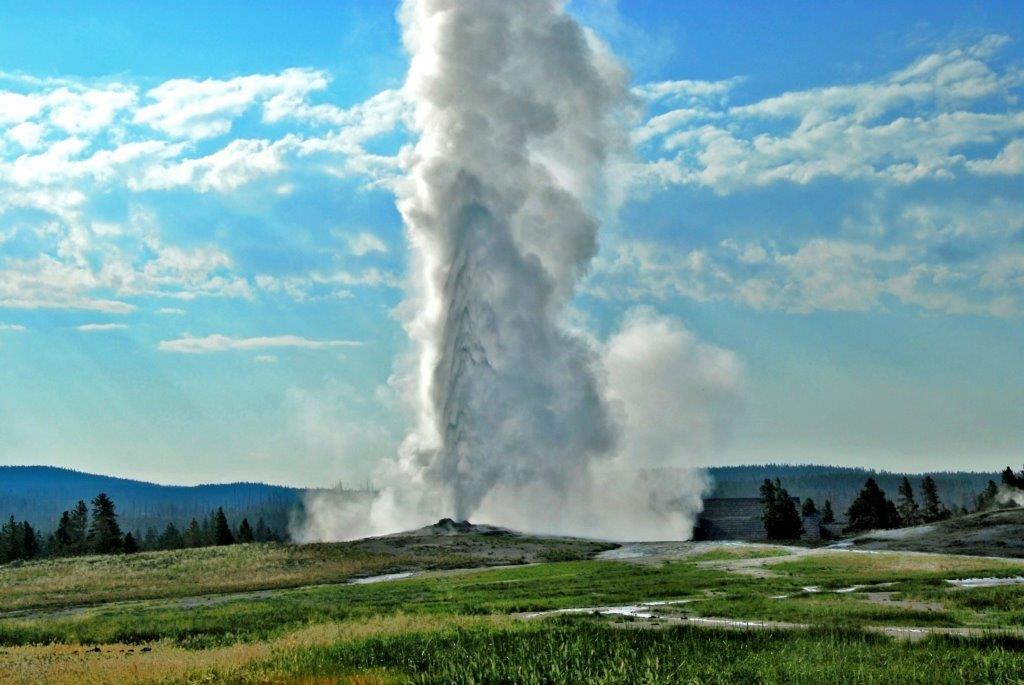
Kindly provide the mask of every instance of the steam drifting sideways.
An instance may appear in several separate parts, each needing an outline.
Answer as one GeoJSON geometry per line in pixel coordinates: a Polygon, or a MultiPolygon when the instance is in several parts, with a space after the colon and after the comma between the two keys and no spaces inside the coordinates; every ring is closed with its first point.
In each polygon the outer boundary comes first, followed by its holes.
{"type": "MultiPolygon", "coordinates": [[[[321,500],[306,502],[312,525],[303,537],[345,537],[417,527],[443,516],[480,519],[528,530],[636,539],[685,537],[704,484],[699,476],[655,477],[634,467],[680,465],[671,449],[652,464],[637,453],[622,454],[619,447],[658,443],[648,438],[630,439],[622,432],[645,421],[629,421],[629,393],[607,387],[606,357],[615,353],[570,332],[561,322],[577,285],[597,250],[598,224],[594,210],[606,194],[605,173],[610,161],[627,148],[622,113],[629,103],[627,74],[605,47],[563,11],[560,3],[543,0],[407,0],[399,12],[411,61],[405,93],[415,106],[414,127],[419,137],[410,162],[410,173],[397,188],[398,204],[416,257],[410,295],[402,307],[407,331],[419,347],[419,360],[411,392],[416,395],[416,426],[381,474],[383,489],[367,512],[321,500]]],[[[655,332],[666,330],[685,342],[681,363],[694,364],[692,345],[673,323],[656,321],[648,314],[633,318],[655,332]]],[[[732,394],[739,380],[738,362],[719,350],[730,359],[720,392],[732,394]]]]}

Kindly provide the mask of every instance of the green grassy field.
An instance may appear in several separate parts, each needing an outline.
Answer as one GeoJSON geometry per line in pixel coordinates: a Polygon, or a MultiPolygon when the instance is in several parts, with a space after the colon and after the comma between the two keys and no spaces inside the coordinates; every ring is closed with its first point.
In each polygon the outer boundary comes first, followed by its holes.
{"type": "Polygon", "coordinates": [[[515,564],[557,559],[582,559],[610,546],[606,544],[579,540],[470,535],[425,540],[411,536],[362,540],[348,543],[293,545],[267,543],[141,553],[130,556],[92,556],[44,560],[0,566],[0,613],[14,611],[135,599],[148,599],[293,587],[345,582],[354,578],[418,569],[440,569],[515,564]]]}
{"type": "Polygon", "coordinates": [[[1024,665],[1024,585],[952,590],[945,579],[983,576],[1010,577],[1024,572],[1019,562],[967,557],[779,549],[766,546],[698,548],[673,560],[638,563],[584,559],[602,547],[533,541],[523,553],[522,540],[482,539],[453,552],[453,539],[431,552],[430,544],[412,543],[368,551],[366,545],[260,546],[47,562],[0,569],[0,602],[28,613],[0,618],[0,680],[15,682],[657,682],[1019,682],[1024,665]],[[428,571],[408,579],[370,584],[345,584],[347,578],[400,569],[428,571]],[[775,626],[725,629],[693,623],[701,617],[778,622],[775,626]],[[875,632],[892,627],[971,632],[970,636],[917,633],[913,643],[875,632]],[[665,601],[638,615],[600,615],[588,609],[665,601]],[[93,571],[76,581],[84,591],[47,595],[45,589],[85,568],[93,571]],[[511,559],[537,562],[503,568],[450,570],[511,559]],[[579,613],[535,617],[535,613],[587,608],[579,613]],[[542,561],[570,555],[574,561],[542,561]],[[241,576],[224,577],[230,567],[241,576]]]}

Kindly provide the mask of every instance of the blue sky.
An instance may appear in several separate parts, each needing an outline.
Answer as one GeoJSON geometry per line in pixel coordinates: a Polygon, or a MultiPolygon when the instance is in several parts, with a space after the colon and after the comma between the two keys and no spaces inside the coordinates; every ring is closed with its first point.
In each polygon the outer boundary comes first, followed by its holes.
{"type": "MultiPolygon", "coordinates": [[[[402,302],[408,254],[391,186],[402,173],[409,107],[399,93],[407,65],[393,3],[215,3],[175,7],[146,3],[0,3],[0,357],[0,464],[44,463],[172,482],[256,479],[306,485],[368,479],[380,457],[391,455],[409,426],[407,405],[388,382],[411,350],[394,309],[402,302]]],[[[745,370],[742,409],[710,463],[817,462],[899,469],[997,469],[1024,456],[1024,6],[1020,3],[784,3],[579,2],[569,9],[607,43],[633,74],[632,151],[616,163],[600,253],[575,302],[573,321],[602,343],[638,305],[679,318],[700,341],[734,352],[745,370]]]]}

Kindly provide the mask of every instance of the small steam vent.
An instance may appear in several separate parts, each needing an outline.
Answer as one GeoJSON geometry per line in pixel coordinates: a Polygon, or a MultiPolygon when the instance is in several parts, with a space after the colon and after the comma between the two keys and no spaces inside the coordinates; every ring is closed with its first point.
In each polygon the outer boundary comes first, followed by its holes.
{"type": "Polygon", "coordinates": [[[432,526],[438,533],[451,534],[466,533],[473,532],[476,527],[467,520],[457,521],[450,518],[442,518],[437,523],[432,526]]]}

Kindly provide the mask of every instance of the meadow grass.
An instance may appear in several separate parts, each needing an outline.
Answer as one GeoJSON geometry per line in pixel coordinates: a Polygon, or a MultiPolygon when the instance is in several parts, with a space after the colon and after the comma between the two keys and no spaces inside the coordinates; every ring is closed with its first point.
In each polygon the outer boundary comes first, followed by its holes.
{"type": "Polygon", "coordinates": [[[849,630],[783,631],[711,631],[690,627],[672,627],[659,630],[624,629],[585,619],[551,619],[536,624],[452,629],[378,637],[293,650],[251,665],[238,680],[265,683],[267,679],[294,680],[327,676],[354,677],[362,672],[385,681],[420,683],[693,683],[881,683],[908,682],[1018,683],[1024,668],[1024,653],[1017,641],[987,639],[965,640],[930,638],[916,644],[898,643],[889,638],[849,630]]]}
{"type": "Polygon", "coordinates": [[[237,642],[273,639],[300,626],[316,622],[343,621],[400,614],[481,616],[633,603],[639,601],[689,598],[699,600],[676,609],[698,615],[836,625],[990,625],[979,612],[951,594],[944,611],[925,611],[868,603],[856,594],[801,594],[801,587],[822,579],[840,586],[854,579],[880,581],[897,578],[906,583],[940,582],[941,577],[980,572],[990,574],[1002,571],[1001,563],[962,559],[963,573],[953,562],[940,564],[927,556],[914,557],[916,564],[900,564],[887,576],[880,565],[892,556],[847,553],[777,563],[771,567],[778,575],[762,578],[706,566],[690,559],[651,566],[607,561],[563,562],[419,577],[402,581],[367,585],[325,585],[282,590],[272,593],[195,605],[172,600],[104,605],[71,614],[0,619],[0,644],[13,645],[52,642],[90,644],[114,642],[137,643],[167,639],[196,647],[221,646],[237,642]]]}
{"type": "Polygon", "coordinates": [[[427,577],[367,585],[331,585],[284,590],[267,597],[253,597],[211,605],[183,606],[176,602],[144,602],[96,607],[69,615],[54,615],[0,620],[0,644],[139,642],[168,639],[190,644],[221,645],[235,641],[272,638],[301,624],[398,614],[440,614],[485,615],[632,602],[638,597],[664,599],[692,596],[702,588],[749,585],[756,579],[699,568],[691,563],[675,563],[659,568],[608,562],[563,562],[427,577]]]}
{"type": "Polygon", "coordinates": [[[1000,577],[1021,575],[1024,567],[1021,563],[988,558],[914,553],[882,552],[873,553],[831,551],[827,553],[809,555],[796,559],[771,562],[769,568],[776,573],[826,588],[839,588],[856,584],[919,580],[939,580],[972,576],[987,576],[1000,577]]]}
{"type": "Polygon", "coordinates": [[[0,612],[60,607],[118,601],[176,597],[294,587],[343,582],[353,578],[416,569],[449,569],[557,559],[584,559],[612,545],[597,542],[557,539],[469,535],[431,545],[418,538],[395,538],[338,543],[298,544],[261,543],[120,555],[89,556],[40,560],[0,566],[0,612]]]}
{"type": "Polygon", "coordinates": [[[793,555],[790,550],[772,546],[754,545],[745,545],[738,547],[713,549],[709,551],[693,554],[686,557],[686,561],[695,562],[720,561],[781,557],[793,555]]]}
{"type": "MultiPolygon", "coordinates": [[[[15,682],[283,682],[732,682],[743,679],[768,682],[1010,681],[1021,665],[1018,641],[959,641],[928,639],[919,644],[893,643],[890,638],[851,631],[851,627],[892,625],[997,627],[1024,610],[1024,586],[951,591],[945,587],[944,578],[1019,574],[1020,566],[996,560],[897,554],[819,553],[789,560],[768,547],[725,551],[727,555],[696,555],[672,562],[636,564],[608,561],[569,561],[473,571],[439,572],[399,581],[365,585],[324,584],[221,597],[211,601],[171,598],[116,602],[65,612],[0,620],[0,680],[15,682]],[[664,606],[667,613],[781,621],[816,626],[812,631],[729,632],[682,626],[652,628],[643,622],[544,619],[518,620],[516,613],[686,598],[692,603],[664,606]],[[802,593],[806,585],[844,586],[871,582],[894,582],[885,588],[899,597],[925,597],[943,607],[935,611],[872,603],[857,593],[802,593]],[[729,560],[767,559],[767,577],[729,569],[729,560]]],[[[300,559],[276,576],[269,568],[262,578],[295,578],[352,558],[352,549],[323,546],[294,549],[270,548],[300,559]],[[301,561],[306,554],[320,558],[319,566],[301,561]]],[[[433,556],[403,547],[398,555],[441,567],[453,557],[451,549],[433,556]]],[[[206,549],[185,553],[188,568],[203,567],[206,549]]],[[[562,554],[561,546],[540,544],[533,554],[540,559],[549,550],[562,554]]],[[[112,582],[120,597],[135,591],[112,582]]],[[[226,549],[238,561],[244,548],[226,549]]],[[[95,597],[104,593],[97,579],[95,597]]],[[[365,565],[350,573],[365,574],[365,565]]]]}

